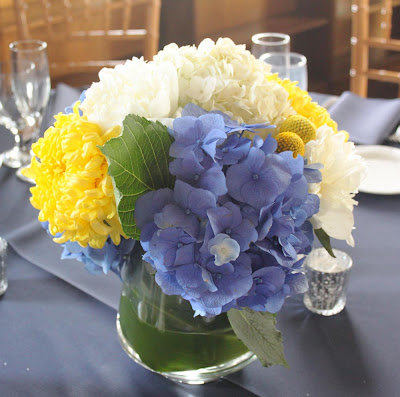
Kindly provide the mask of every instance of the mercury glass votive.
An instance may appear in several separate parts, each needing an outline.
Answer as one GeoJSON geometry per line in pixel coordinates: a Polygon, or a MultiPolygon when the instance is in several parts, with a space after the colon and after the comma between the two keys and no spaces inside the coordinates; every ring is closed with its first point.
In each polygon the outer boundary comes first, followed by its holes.
{"type": "Polygon", "coordinates": [[[305,261],[305,267],[309,285],[309,289],[304,295],[304,303],[307,309],[320,315],[329,316],[337,314],[344,309],[346,302],[346,298],[348,279],[352,263],[351,257],[346,253],[342,251],[334,249],[335,258],[331,257],[327,251],[323,248],[319,248],[313,250],[308,256],[305,261]]]}
{"type": "Polygon", "coordinates": [[[4,238],[0,237],[0,296],[4,294],[7,289],[8,285],[8,283],[6,275],[6,263],[5,263],[7,247],[7,242],[4,238]]]}

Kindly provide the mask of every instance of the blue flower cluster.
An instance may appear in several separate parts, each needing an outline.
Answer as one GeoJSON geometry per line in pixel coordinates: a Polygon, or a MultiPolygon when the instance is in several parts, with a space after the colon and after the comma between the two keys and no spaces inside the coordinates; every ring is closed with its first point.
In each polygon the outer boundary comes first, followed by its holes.
{"type": "MultiPolygon", "coordinates": [[[[131,239],[126,239],[121,236],[121,243],[117,246],[112,242],[111,238],[108,238],[103,248],[99,249],[95,249],[89,246],[85,247],[81,247],[77,242],[68,241],[62,244],[64,249],[61,255],[61,259],[73,259],[77,260],[85,265],[85,269],[90,273],[95,274],[103,273],[106,274],[110,271],[121,277],[121,269],[125,262],[125,257],[130,254],[134,247],[136,241],[131,239]]],[[[54,237],[49,231],[49,222],[41,222],[41,225],[51,237],[54,237]]],[[[62,234],[56,234],[56,237],[60,237],[62,234]]]]}
{"type": "Polygon", "coordinates": [[[308,194],[308,183],[320,181],[322,176],[316,167],[305,165],[301,155],[294,159],[291,152],[276,153],[277,142],[271,135],[264,141],[258,137],[252,141],[242,136],[241,131],[270,127],[266,125],[240,125],[221,112],[208,112],[192,104],[183,109],[182,117],[174,120],[172,133],[174,140],[170,148],[170,154],[174,159],[170,164],[170,171],[176,178],[174,189],[162,189],[145,194],[137,200],[135,211],[136,224],[141,230],[141,243],[145,251],[144,259],[152,264],[156,271],[156,281],[165,293],[179,295],[190,301],[196,315],[214,316],[233,308],[249,307],[254,310],[275,313],[279,311],[286,297],[307,290],[307,280],[301,271],[302,257],[310,252],[313,240],[313,229],[308,219],[319,211],[319,200],[316,195],[308,194]]]}
{"type": "Polygon", "coordinates": [[[95,249],[89,246],[83,248],[76,242],[67,241],[66,243],[62,244],[64,248],[60,259],[75,259],[81,262],[85,265],[85,269],[90,273],[95,274],[103,273],[106,274],[111,271],[120,277],[122,267],[125,262],[125,256],[129,254],[132,250],[136,241],[131,239],[126,239],[121,236],[121,242],[117,247],[110,238],[108,238],[102,249],[95,249]]]}

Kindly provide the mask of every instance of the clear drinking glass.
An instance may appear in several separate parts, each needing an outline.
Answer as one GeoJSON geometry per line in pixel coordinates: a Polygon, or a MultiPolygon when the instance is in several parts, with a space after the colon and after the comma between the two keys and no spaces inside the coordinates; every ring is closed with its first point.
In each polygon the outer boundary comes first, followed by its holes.
{"type": "Polygon", "coordinates": [[[260,58],[261,55],[267,53],[279,53],[288,54],[290,51],[290,36],[286,34],[280,33],[259,33],[252,36],[252,45],[251,52],[256,58],[260,58]]]}
{"type": "MultiPolygon", "coordinates": [[[[16,98],[16,103],[19,111],[24,119],[31,128],[26,141],[28,147],[38,139],[43,116],[49,100],[51,87],[50,82],[47,52],[47,43],[39,40],[22,40],[10,43],[12,78],[12,88],[16,98]]],[[[29,161],[23,165],[28,165],[29,161]]]]}
{"type": "Polygon", "coordinates": [[[271,65],[271,73],[278,73],[279,77],[283,79],[288,78],[293,81],[297,81],[299,83],[298,86],[303,90],[308,91],[308,85],[307,60],[304,55],[297,53],[291,52],[287,54],[280,53],[268,53],[261,55],[260,59],[267,63],[271,65]]]}
{"type": "Polygon", "coordinates": [[[6,262],[5,264],[7,249],[7,242],[4,238],[0,237],[0,296],[4,294],[8,287],[8,283],[6,275],[6,262]]]}
{"type": "Polygon", "coordinates": [[[15,144],[12,149],[1,154],[2,163],[11,168],[19,168],[30,159],[29,149],[25,143],[26,130],[28,128],[22,118],[20,113],[17,108],[15,97],[12,91],[11,84],[11,74],[7,72],[6,64],[4,62],[0,62],[0,124],[13,133],[15,140],[15,144]]]}
{"type": "Polygon", "coordinates": [[[335,258],[331,257],[324,248],[319,248],[312,251],[307,257],[305,261],[305,268],[309,285],[309,289],[304,295],[303,301],[307,309],[315,313],[326,316],[334,315],[340,312],[344,309],[346,302],[346,297],[349,274],[352,266],[352,259],[347,253],[334,249],[335,258]]]}

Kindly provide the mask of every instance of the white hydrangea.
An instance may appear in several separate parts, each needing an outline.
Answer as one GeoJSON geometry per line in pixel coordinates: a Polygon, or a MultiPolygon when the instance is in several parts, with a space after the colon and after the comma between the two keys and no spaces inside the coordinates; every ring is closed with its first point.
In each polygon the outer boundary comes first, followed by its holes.
{"type": "Polygon", "coordinates": [[[100,82],[92,84],[86,93],[86,99],[81,107],[88,120],[96,123],[105,129],[121,124],[126,114],[133,113],[151,119],[157,119],[170,126],[172,118],[179,117],[181,109],[188,103],[194,103],[209,111],[217,109],[227,113],[238,121],[250,124],[268,121],[279,126],[286,117],[294,112],[290,105],[287,91],[277,83],[266,79],[270,66],[254,58],[244,45],[236,45],[229,39],[220,39],[215,43],[207,38],[198,47],[192,46],[179,47],[175,44],[168,45],[154,57],[154,61],[146,62],[142,59],[135,58],[113,69],[103,68],[99,74],[100,82]]]}
{"type": "Polygon", "coordinates": [[[335,133],[332,128],[325,125],[317,129],[316,139],[307,143],[305,155],[309,163],[320,163],[324,166],[321,170],[322,176],[322,182],[317,184],[310,184],[310,193],[317,194],[320,198],[320,211],[312,218],[312,222],[315,229],[321,228],[330,236],[337,239],[344,240],[350,245],[354,247],[354,240],[352,236],[352,231],[354,227],[353,207],[358,204],[354,197],[365,175],[366,169],[365,163],[359,155],[355,154],[354,145],[352,142],[346,142],[346,137],[344,133],[335,133]]]}
{"type": "Polygon", "coordinates": [[[259,123],[267,120],[273,124],[280,125],[284,118],[294,113],[289,103],[287,91],[274,81],[267,81],[266,76],[270,71],[270,66],[254,57],[243,45],[235,45],[233,41],[227,38],[221,38],[216,43],[210,39],[203,40],[198,47],[192,46],[179,47],[175,44],[168,45],[153,58],[156,63],[170,62],[174,64],[177,70],[179,83],[179,104],[182,108],[188,103],[194,103],[209,111],[217,109],[223,111],[240,122],[250,123],[259,123]]]}
{"type": "Polygon", "coordinates": [[[173,117],[178,107],[178,96],[179,92],[177,75],[175,66],[169,62],[160,63],[146,62],[142,59],[135,58],[113,68],[103,68],[99,74],[100,81],[92,84],[86,92],[86,98],[81,106],[83,112],[90,122],[97,123],[105,130],[117,125],[122,125],[125,116],[132,113],[147,118],[161,119],[173,117]]]}

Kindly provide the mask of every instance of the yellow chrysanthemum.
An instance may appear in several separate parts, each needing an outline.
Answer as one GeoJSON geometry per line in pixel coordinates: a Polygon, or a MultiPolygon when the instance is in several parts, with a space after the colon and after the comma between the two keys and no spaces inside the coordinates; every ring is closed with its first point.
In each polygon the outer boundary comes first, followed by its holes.
{"type": "Polygon", "coordinates": [[[62,233],[60,237],[53,239],[59,243],[70,241],[75,241],[84,247],[89,245],[94,248],[102,248],[109,235],[117,246],[120,242],[120,237],[123,233],[117,213],[113,188],[111,178],[107,175],[108,165],[106,159],[98,147],[111,138],[119,135],[121,127],[116,127],[104,133],[98,125],[87,121],[85,117],[80,117],[77,103],[72,114],[57,114],[54,126],[49,128],[38,142],[31,147],[38,160],[33,156],[28,174],[36,181],[36,186],[30,189],[32,194],[30,201],[34,207],[40,210],[39,221],[49,221],[49,230],[52,235],[62,233]]]}
{"type": "Polygon", "coordinates": [[[281,132],[274,138],[278,141],[277,152],[280,153],[286,151],[293,151],[293,157],[296,158],[298,154],[304,156],[305,152],[305,146],[303,140],[296,133],[292,132],[281,132]]]}
{"type": "MultiPolygon", "coordinates": [[[[336,134],[338,131],[338,127],[336,122],[332,120],[327,110],[323,107],[312,101],[312,99],[307,91],[303,91],[297,86],[297,82],[293,82],[288,79],[283,80],[279,78],[277,74],[267,76],[267,79],[275,81],[283,87],[288,92],[291,105],[296,112],[310,120],[318,128],[324,125],[331,127],[336,134]]],[[[347,138],[348,140],[348,135],[346,131],[347,138]]]]}
{"type": "Polygon", "coordinates": [[[281,125],[280,130],[282,132],[288,131],[296,133],[303,141],[305,144],[311,140],[315,140],[316,136],[316,129],[314,124],[310,120],[303,116],[299,115],[292,115],[287,118],[281,125]]]}

